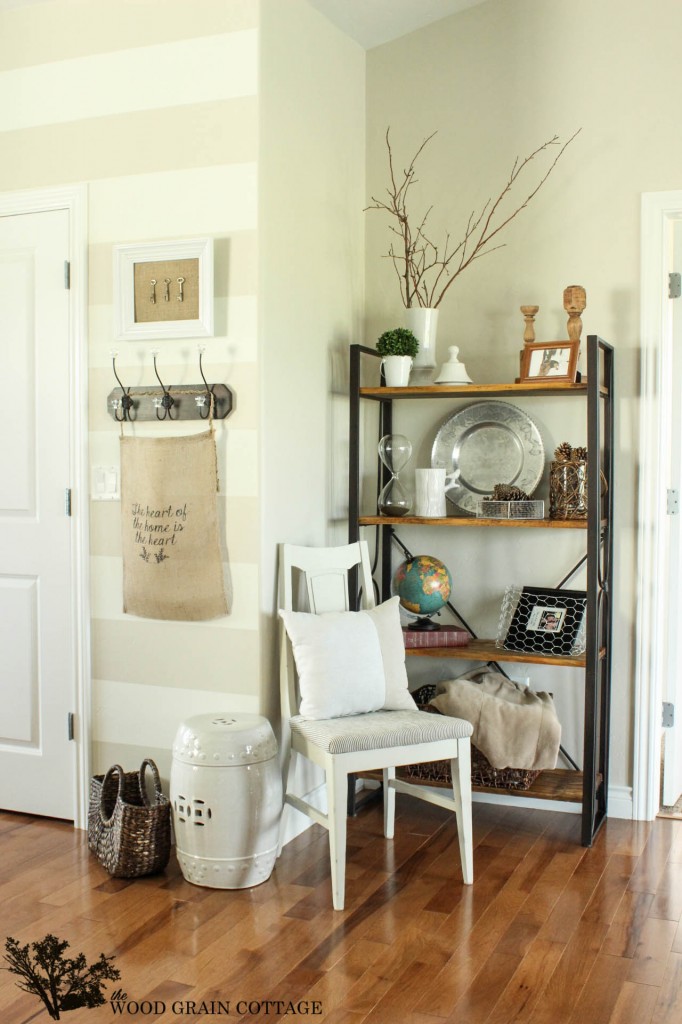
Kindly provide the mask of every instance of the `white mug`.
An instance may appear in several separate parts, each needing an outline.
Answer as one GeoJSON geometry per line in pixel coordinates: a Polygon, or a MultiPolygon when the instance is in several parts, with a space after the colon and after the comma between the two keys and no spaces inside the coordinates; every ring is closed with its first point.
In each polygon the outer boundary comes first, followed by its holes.
{"type": "Polygon", "coordinates": [[[417,468],[415,472],[415,505],[414,514],[419,517],[430,518],[446,517],[446,506],[445,483],[446,472],[445,468],[417,468]]]}
{"type": "Polygon", "coordinates": [[[408,385],[410,373],[413,363],[411,356],[387,356],[380,360],[384,371],[385,383],[387,387],[399,387],[408,385]]]}

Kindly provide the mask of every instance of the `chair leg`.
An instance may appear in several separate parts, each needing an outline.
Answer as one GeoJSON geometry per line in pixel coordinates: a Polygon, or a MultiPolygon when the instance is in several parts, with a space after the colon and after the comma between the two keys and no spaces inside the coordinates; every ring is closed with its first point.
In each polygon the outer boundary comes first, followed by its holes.
{"type": "Polygon", "coordinates": [[[383,768],[383,798],[384,820],[384,836],[389,839],[394,838],[395,808],[395,803],[396,793],[394,788],[389,784],[389,780],[395,779],[396,772],[394,767],[383,768]]]}
{"type": "Polygon", "coordinates": [[[346,834],[347,824],[347,773],[336,771],[333,765],[326,770],[326,778],[331,876],[333,905],[335,910],[343,910],[345,899],[346,834]]]}
{"type": "Polygon", "coordinates": [[[291,742],[284,743],[284,758],[282,775],[283,785],[283,805],[280,820],[277,851],[277,859],[281,855],[285,832],[286,820],[289,816],[288,805],[286,801],[286,797],[293,776],[296,757],[291,748],[291,742]]]}
{"type": "Polygon", "coordinates": [[[458,838],[464,884],[473,884],[473,845],[470,740],[466,738],[458,740],[458,758],[451,760],[451,773],[458,833],[458,838]]]}

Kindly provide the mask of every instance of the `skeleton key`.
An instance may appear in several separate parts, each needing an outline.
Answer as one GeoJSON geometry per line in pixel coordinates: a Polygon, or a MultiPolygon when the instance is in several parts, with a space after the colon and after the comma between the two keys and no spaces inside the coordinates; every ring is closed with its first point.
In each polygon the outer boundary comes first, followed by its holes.
{"type": "Polygon", "coordinates": [[[156,304],[156,295],[155,291],[157,280],[152,278],[150,282],[151,290],[149,299],[152,304],[156,304]]]}
{"type": "Polygon", "coordinates": [[[165,286],[164,299],[166,302],[170,301],[170,287],[171,279],[165,277],[164,282],[165,286]]]}
{"type": "Polygon", "coordinates": [[[178,301],[181,302],[184,300],[183,287],[185,280],[182,276],[177,278],[177,282],[179,287],[178,301]]]}

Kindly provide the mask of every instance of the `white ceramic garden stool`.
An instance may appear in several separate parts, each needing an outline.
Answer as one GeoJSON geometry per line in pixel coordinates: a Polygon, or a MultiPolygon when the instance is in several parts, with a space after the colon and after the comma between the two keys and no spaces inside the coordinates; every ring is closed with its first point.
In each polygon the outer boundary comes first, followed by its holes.
{"type": "Polygon", "coordinates": [[[215,713],[188,718],[179,727],[174,741],[170,783],[170,796],[178,860],[185,880],[195,884],[214,888],[237,889],[258,885],[269,878],[275,863],[282,806],[282,782],[277,756],[277,743],[268,719],[258,715],[215,713]]]}

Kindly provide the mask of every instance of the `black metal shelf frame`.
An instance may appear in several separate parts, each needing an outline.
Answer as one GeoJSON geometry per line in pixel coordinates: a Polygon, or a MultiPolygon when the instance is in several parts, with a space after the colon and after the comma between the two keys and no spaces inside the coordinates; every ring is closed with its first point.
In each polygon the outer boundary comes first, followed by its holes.
{"type": "MultiPolygon", "coordinates": [[[[581,842],[589,847],[607,816],[612,615],[614,415],[613,409],[614,371],[612,346],[595,334],[586,338],[587,368],[585,388],[571,391],[557,389],[553,397],[562,398],[577,396],[586,401],[588,462],[588,513],[586,539],[587,586],[585,692],[581,842]]],[[[361,453],[360,421],[362,356],[378,358],[376,350],[359,345],[351,345],[350,353],[349,542],[359,540],[361,453]]],[[[384,598],[389,592],[391,576],[391,548],[395,530],[391,523],[378,526],[379,592],[384,598]]],[[[379,437],[392,432],[393,401],[401,397],[393,390],[384,397],[375,393],[368,397],[379,402],[379,437]]],[[[538,395],[537,389],[520,384],[513,387],[501,384],[499,393],[511,398],[538,395]]],[[[431,388],[419,394],[410,388],[409,399],[440,398],[431,388]]],[[[380,463],[378,473],[379,487],[388,481],[387,469],[380,463]]],[[[467,400],[467,390],[442,397],[467,400]]],[[[357,579],[351,579],[351,590],[357,608],[357,579]]],[[[477,395],[482,400],[496,395],[494,389],[477,395]]],[[[495,527],[482,524],[481,528],[488,529],[495,527]]]]}

